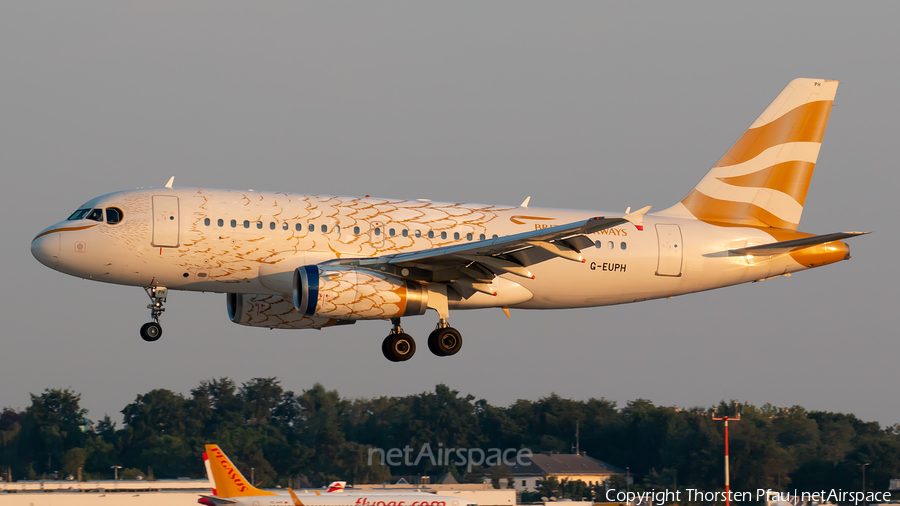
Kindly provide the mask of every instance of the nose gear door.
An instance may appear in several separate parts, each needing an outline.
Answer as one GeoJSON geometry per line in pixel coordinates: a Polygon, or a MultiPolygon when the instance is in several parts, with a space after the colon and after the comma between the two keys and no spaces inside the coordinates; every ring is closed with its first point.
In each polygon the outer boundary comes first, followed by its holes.
{"type": "Polygon", "coordinates": [[[152,214],[153,218],[152,233],[152,246],[157,247],[179,247],[179,202],[178,197],[174,196],[160,195],[154,195],[152,198],[152,214]]]}

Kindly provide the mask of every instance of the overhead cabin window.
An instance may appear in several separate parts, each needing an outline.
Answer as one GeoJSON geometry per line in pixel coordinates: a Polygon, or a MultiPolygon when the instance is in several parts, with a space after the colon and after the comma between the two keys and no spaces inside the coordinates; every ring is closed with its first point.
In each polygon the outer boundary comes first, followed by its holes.
{"type": "Polygon", "coordinates": [[[247,229],[250,227],[250,223],[249,220],[244,220],[243,222],[243,226],[246,230],[247,229]]]}
{"type": "Polygon", "coordinates": [[[100,209],[92,209],[87,215],[85,218],[91,220],[101,222],[103,221],[103,211],[100,209]]]}
{"type": "Polygon", "coordinates": [[[232,219],[230,222],[231,227],[234,228],[238,225],[237,224],[236,220],[232,219]]]}
{"type": "Polygon", "coordinates": [[[359,233],[360,235],[360,228],[359,226],[355,226],[353,229],[353,233],[358,235],[359,233]]]}
{"type": "Polygon", "coordinates": [[[204,225],[206,226],[210,226],[211,222],[210,218],[205,218],[204,221],[204,225]]]}
{"type": "Polygon", "coordinates": [[[88,208],[89,209],[79,209],[74,212],[67,220],[72,221],[84,219],[87,214],[92,210],[88,208]]]}
{"type": "Polygon", "coordinates": [[[224,220],[222,219],[218,219],[217,222],[218,227],[223,227],[224,225],[224,220]]]}
{"type": "Polygon", "coordinates": [[[108,224],[114,224],[118,223],[122,221],[123,214],[121,209],[113,207],[109,207],[111,208],[106,208],[106,219],[108,224]]]}

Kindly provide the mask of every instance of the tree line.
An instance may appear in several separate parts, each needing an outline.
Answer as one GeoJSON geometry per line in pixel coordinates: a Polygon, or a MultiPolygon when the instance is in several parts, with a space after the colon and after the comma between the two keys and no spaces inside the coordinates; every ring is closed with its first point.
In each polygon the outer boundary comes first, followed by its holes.
{"type": "MultiPolygon", "coordinates": [[[[49,389],[31,396],[31,405],[22,410],[5,407],[0,415],[0,474],[18,479],[39,479],[55,472],[89,479],[112,478],[111,465],[123,466],[120,477],[172,478],[206,476],[201,457],[205,443],[219,444],[248,478],[252,466],[258,486],[320,486],[339,479],[354,483],[384,483],[393,477],[451,474],[459,481],[479,481],[488,477],[497,485],[510,471],[502,466],[487,470],[423,460],[416,465],[387,466],[369,458],[372,449],[439,447],[450,448],[528,448],[535,452],[571,453],[578,425],[581,448],[590,456],[629,470],[634,480],[631,490],[695,487],[704,490],[724,490],[723,425],[710,417],[715,412],[733,415],[734,404],[688,409],[660,406],[639,398],[621,407],[607,399],[572,400],[554,394],[534,401],[521,399],[509,406],[495,406],[440,384],[432,391],[408,396],[349,399],[319,384],[299,393],[284,389],[277,378],[256,378],[238,386],[229,378],[203,381],[186,395],[159,388],[140,395],[121,410],[124,422],[121,428],[107,416],[90,423],[80,395],[68,389],[49,389]]],[[[861,465],[866,464],[866,490],[886,490],[890,478],[900,478],[900,427],[862,421],[852,414],[810,411],[798,406],[783,409],[767,404],[762,406],[742,405],[741,421],[729,425],[732,490],[818,490],[835,488],[862,490],[861,465]]],[[[546,479],[537,494],[562,498],[602,497],[604,486],[546,479]]],[[[617,475],[607,487],[624,486],[624,478],[617,475]]]]}

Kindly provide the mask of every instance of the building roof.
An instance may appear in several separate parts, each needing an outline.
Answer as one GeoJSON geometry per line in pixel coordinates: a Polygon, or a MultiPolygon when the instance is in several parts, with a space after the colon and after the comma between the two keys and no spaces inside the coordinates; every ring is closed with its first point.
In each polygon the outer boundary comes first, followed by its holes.
{"type": "MultiPolygon", "coordinates": [[[[590,457],[585,454],[534,454],[525,465],[516,465],[511,468],[512,475],[532,475],[536,476],[547,475],[596,475],[625,474],[625,470],[599,460],[590,457]]],[[[522,459],[528,461],[527,456],[522,459]]]]}

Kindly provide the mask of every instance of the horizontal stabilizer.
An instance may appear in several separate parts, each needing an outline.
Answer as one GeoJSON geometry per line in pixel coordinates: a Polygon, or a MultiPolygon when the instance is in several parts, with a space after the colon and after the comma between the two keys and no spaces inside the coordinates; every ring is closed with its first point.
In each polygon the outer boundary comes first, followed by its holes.
{"type": "Polygon", "coordinates": [[[792,252],[805,248],[826,243],[845,239],[867,234],[872,232],[842,232],[821,235],[749,247],[729,250],[730,253],[736,255],[747,255],[766,256],[792,252]]]}

